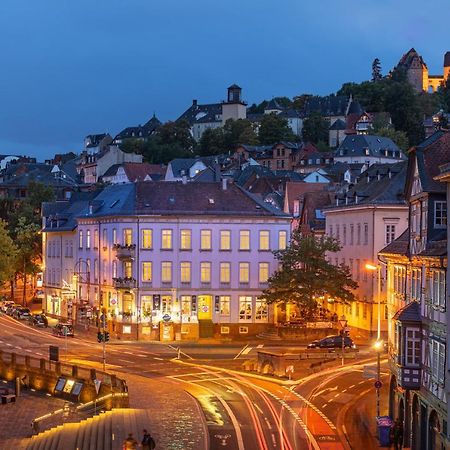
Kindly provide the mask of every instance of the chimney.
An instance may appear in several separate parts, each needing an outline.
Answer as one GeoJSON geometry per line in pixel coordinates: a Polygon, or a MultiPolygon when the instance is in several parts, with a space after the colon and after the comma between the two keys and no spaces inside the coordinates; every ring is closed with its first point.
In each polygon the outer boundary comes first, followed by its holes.
{"type": "Polygon", "coordinates": [[[89,204],[89,215],[92,215],[93,213],[93,205],[91,204],[89,204]]]}
{"type": "Polygon", "coordinates": [[[222,178],[222,190],[225,190],[223,191],[227,190],[227,180],[226,178],[222,178]]]}
{"type": "Polygon", "coordinates": [[[196,108],[197,108],[197,100],[195,99],[193,99],[192,104],[193,107],[196,108]]]}

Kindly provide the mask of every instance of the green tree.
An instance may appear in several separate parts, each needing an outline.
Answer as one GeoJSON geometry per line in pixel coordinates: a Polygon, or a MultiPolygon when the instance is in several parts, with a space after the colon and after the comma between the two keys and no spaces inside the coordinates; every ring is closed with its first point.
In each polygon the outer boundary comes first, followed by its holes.
{"type": "Polygon", "coordinates": [[[311,94],[301,94],[301,95],[294,97],[292,105],[293,108],[297,110],[303,110],[309,98],[313,97],[312,96],[311,94]]]}
{"type": "Polygon", "coordinates": [[[17,248],[13,240],[8,233],[7,224],[4,220],[0,220],[0,244],[2,251],[2,255],[0,259],[0,285],[2,285],[6,282],[11,280],[14,274],[15,270],[16,261],[17,253],[17,248]]]}
{"type": "Polygon", "coordinates": [[[170,121],[165,123],[159,127],[156,133],[159,136],[161,145],[177,145],[187,150],[193,150],[195,145],[195,141],[192,136],[189,123],[183,120],[174,122],[170,121]]]}
{"type": "Polygon", "coordinates": [[[359,286],[352,280],[349,269],[345,265],[335,266],[326,258],[327,253],[339,251],[341,247],[337,240],[328,236],[317,238],[311,235],[307,236],[301,236],[300,231],[296,230],[293,234],[290,245],[284,250],[275,251],[274,253],[280,264],[280,269],[269,278],[269,287],[263,291],[262,296],[268,303],[295,304],[310,311],[316,308],[315,297],[327,296],[343,303],[347,304],[355,300],[355,294],[351,291],[359,286]]]}
{"type": "Polygon", "coordinates": [[[379,59],[377,58],[375,58],[372,64],[372,81],[377,81],[381,80],[382,76],[381,71],[381,64],[379,59]]]}
{"type": "Polygon", "coordinates": [[[402,150],[406,153],[409,147],[409,141],[408,137],[405,132],[401,131],[397,131],[391,127],[383,127],[385,128],[380,128],[372,134],[379,136],[389,138],[402,150]]]}
{"type": "Polygon", "coordinates": [[[280,117],[275,114],[265,114],[262,118],[260,123],[259,134],[259,140],[262,145],[271,145],[281,141],[295,141],[296,139],[291,130],[286,119],[280,117]]]}
{"type": "Polygon", "coordinates": [[[309,117],[304,120],[303,125],[302,134],[304,142],[311,142],[315,144],[322,142],[328,142],[329,128],[329,122],[325,119],[322,116],[319,112],[313,112],[309,117]]]}
{"type": "Polygon", "coordinates": [[[250,144],[258,142],[258,138],[256,134],[253,129],[252,123],[246,119],[237,119],[239,120],[228,119],[225,124],[223,128],[224,140],[224,146],[226,151],[234,150],[238,144],[250,144]],[[242,138],[246,138],[246,142],[242,142],[242,138]]]}
{"type": "Polygon", "coordinates": [[[446,81],[443,85],[438,92],[440,103],[442,108],[445,112],[450,113],[450,76],[449,76],[446,81]]]}
{"type": "Polygon", "coordinates": [[[218,155],[223,153],[226,151],[224,131],[223,128],[209,128],[203,132],[197,148],[199,156],[203,156],[218,155]]]}

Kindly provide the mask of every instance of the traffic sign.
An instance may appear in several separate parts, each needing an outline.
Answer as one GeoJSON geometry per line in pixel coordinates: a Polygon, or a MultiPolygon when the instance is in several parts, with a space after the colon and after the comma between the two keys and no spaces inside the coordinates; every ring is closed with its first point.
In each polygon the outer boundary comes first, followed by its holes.
{"type": "Polygon", "coordinates": [[[378,380],[376,382],[375,380],[374,386],[376,389],[380,389],[382,386],[382,382],[378,380]]]}
{"type": "Polygon", "coordinates": [[[169,322],[171,320],[171,316],[168,314],[164,314],[162,317],[162,318],[165,322],[169,322]]]}

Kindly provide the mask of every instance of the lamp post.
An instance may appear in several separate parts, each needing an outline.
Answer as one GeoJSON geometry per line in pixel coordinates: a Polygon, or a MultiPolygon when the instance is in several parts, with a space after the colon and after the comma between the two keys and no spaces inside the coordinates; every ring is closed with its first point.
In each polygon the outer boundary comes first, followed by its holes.
{"type": "Polygon", "coordinates": [[[344,362],[345,342],[345,330],[347,326],[347,321],[345,315],[342,315],[340,319],[339,320],[340,325],[341,325],[342,349],[342,354],[341,365],[344,366],[344,362]]]}
{"type": "Polygon", "coordinates": [[[381,266],[368,263],[365,266],[366,269],[370,271],[377,271],[377,339],[373,347],[377,353],[377,376],[375,384],[376,392],[376,416],[379,417],[380,415],[380,394],[381,382],[380,378],[381,372],[381,352],[383,348],[383,343],[381,339],[381,266]]]}

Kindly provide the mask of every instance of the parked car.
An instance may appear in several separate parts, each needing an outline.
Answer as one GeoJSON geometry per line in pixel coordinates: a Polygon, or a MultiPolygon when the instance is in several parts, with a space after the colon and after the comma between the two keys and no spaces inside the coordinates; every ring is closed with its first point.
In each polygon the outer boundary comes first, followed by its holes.
{"type": "Polygon", "coordinates": [[[17,304],[13,303],[13,304],[8,306],[5,312],[6,312],[7,315],[12,316],[13,316],[15,310],[18,308],[22,307],[22,305],[17,304]]]}
{"type": "Polygon", "coordinates": [[[14,303],[14,302],[10,300],[9,300],[2,302],[1,308],[0,308],[2,312],[6,313],[7,308],[15,304],[14,303]]]}
{"type": "Polygon", "coordinates": [[[29,319],[29,322],[31,326],[35,326],[43,328],[44,327],[48,327],[48,320],[45,314],[32,314],[29,319]]]}
{"type": "MultiPolygon", "coordinates": [[[[336,349],[342,348],[343,340],[342,342],[343,337],[339,335],[331,335],[333,336],[328,336],[320,340],[315,340],[306,347],[311,348],[338,348],[336,349]]],[[[344,340],[344,348],[356,348],[356,346],[351,338],[345,335],[344,340]]]]}
{"type": "Polygon", "coordinates": [[[64,323],[58,323],[53,329],[53,334],[59,337],[66,337],[64,336],[70,337],[74,337],[74,330],[72,324],[64,323]]]}
{"type": "Polygon", "coordinates": [[[30,318],[31,314],[31,312],[29,308],[25,307],[19,307],[15,309],[12,315],[15,319],[20,320],[25,320],[30,318]]]}

